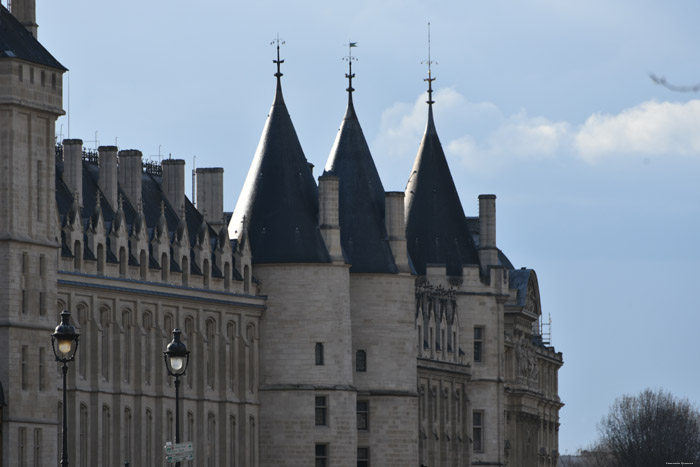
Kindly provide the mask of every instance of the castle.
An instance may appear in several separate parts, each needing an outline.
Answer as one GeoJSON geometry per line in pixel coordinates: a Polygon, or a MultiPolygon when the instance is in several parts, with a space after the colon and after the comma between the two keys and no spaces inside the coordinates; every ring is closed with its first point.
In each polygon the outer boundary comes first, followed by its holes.
{"type": "Polygon", "coordinates": [[[538,279],[533,269],[516,269],[497,246],[495,195],[480,195],[478,217],[465,217],[433,119],[432,80],[430,74],[426,129],[405,192],[385,192],[354,108],[351,67],[347,108],[323,174],[316,181],[298,140],[283,98],[279,51],[273,103],[235,210],[228,214],[223,207],[223,168],[198,168],[196,206],[185,196],[184,161],[176,159],[144,164],[141,152],[102,145],[96,153],[84,150],[81,139],[69,139],[55,146],[55,121],[62,113],[62,77],[66,69],[38,42],[34,0],[13,0],[11,12],[0,6],[0,262],[7,273],[0,277],[0,465],[10,467],[57,465],[60,455],[62,414],[60,376],[53,363],[50,336],[63,309],[69,310],[81,340],[68,374],[69,458],[76,466],[165,466],[163,446],[174,439],[174,385],[161,360],[173,328],[179,328],[192,357],[181,387],[181,439],[195,443],[195,459],[184,466],[455,466],[494,465],[522,467],[557,466],[560,402],[556,377],[563,360],[542,335],[538,279]]]}

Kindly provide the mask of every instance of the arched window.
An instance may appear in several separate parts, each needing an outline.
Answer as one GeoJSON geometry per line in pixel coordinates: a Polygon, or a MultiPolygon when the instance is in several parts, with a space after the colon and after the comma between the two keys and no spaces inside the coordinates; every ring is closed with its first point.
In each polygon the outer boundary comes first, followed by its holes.
{"type": "Polygon", "coordinates": [[[88,412],[88,406],[84,403],[80,403],[79,413],[79,467],[89,467],[88,451],[89,435],[88,412]]]}
{"type": "MultiPolygon", "coordinates": [[[[88,314],[87,305],[80,303],[77,308],[77,322],[79,326],[80,333],[84,335],[87,330],[88,318],[88,314]]],[[[89,357],[89,352],[83,352],[79,355],[76,353],[75,359],[76,358],[78,366],[78,373],[81,378],[84,379],[86,378],[87,361],[89,357]]]]}
{"type": "Polygon", "coordinates": [[[237,342],[235,333],[236,331],[236,324],[231,320],[227,325],[228,351],[228,368],[227,377],[228,386],[231,391],[235,392],[236,376],[236,366],[237,342]]]}
{"type": "MultiPolygon", "coordinates": [[[[187,348],[191,350],[194,348],[194,321],[192,317],[188,316],[185,320],[185,336],[187,348]]],[[[189,369],[186,374],[187,382],[188,386],[192,388],[193,382],[193,376],[196,365],[192,365],[189,369]]]]}
{"type": "Polygon", "coordinates": [[[152,324],[153,322],[151,312],[145,312],[143,316],[143,324],[145,344],[144,347],[145,351],[144,355],[145,363],[144,367],[145,375],[145,381],[147,385],[151,384],[152,359],[153,353],[152,330],[152,324]]]}
{"type": "Polygon", "coordinates": [[[150,409],[146,409],[146,421],[145,419],[146,424],[145,431],[146,429],[145,438],[145,467],[153,467],[152,459],[153,455],[153,418],[152,413],[150,409]]]}
{"type": "Polygon", "coordinates": [[[124,438],[123,445],[123,454],[122,458],[126,461],[133,461],[132,452],[132,442],[133,444],[132,435],[133,431],[132,422],[132,416],[131,409],[127,406],[124,410],[124,425],[123,434],[124,438]]]}
{"type": "Polygon", "coordinates": [[[105,380],[109,380],[109,367],[110,345],[110,326],[111,322],[110,317],[110,311],[106,308],[102,308],[100,311],[101,337],[101,370],[102,376],[105,380]]]}
{"type": "Polygon", "coordinates": [[[255,326],[252,324],[248,324],[246,331],[246,335],[248,347],[247,346],[248,354],[248,381],[249,391],[254,392],[255,388],[255,378],[256,374],[255,367],[255,326]]]}
{"type": "Polygon", "coordinates": [[[122,313],[123,341],[123,348],[121,353],[121,357],[123,364],[122,370],[123,372],[123,380],[128,383],[131,381],[132,361],[131,357],[132,351],[132,327],[131,314],[129,310],[124,310],[122,313]]]}
{"type": "Polygon", "coordinates": [[[205,352],[206,360],[206,381],[209,388],[214,388],[215,349],[215,338],[216,328],[215,330],[216,322],[212,319],[208,319],[206,322],[206,348],[205,352]]]}
{"type": "Polygon", "coordinates": [[[236,465],[236,443],[238,439],[237,429],[236,422],[236,418],[234,415],[230,415],[229,422],[229,434],[228,439],[230,440],[229,447],[230,451],[229,456],[229,465],[236,465]]]}
{"type": "Polygon", "coordinates": [[[207,426],[207,467],[214,467],[217,465],[216,460],[216,418],[214,414],[210,412],[208,415],[207,426]]]}
{"type": "Polygon", "coordinates": [[[111,431],[112,425],[109,405],[103,405],[102,412],[102,438],[101,443],[102,445],[100,451],[102,454],[102,460],[101,467],[110,467],[112,458],[111,449],[111,431]]]}

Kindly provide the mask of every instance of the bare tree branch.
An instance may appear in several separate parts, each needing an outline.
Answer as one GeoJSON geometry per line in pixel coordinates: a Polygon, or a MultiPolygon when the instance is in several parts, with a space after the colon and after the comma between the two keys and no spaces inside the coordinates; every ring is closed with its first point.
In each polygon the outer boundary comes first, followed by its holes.
{"type": "Polygon", "coordinates": [[[658,77],[654,74],[650,72],[649,76],[654,83],[665,87],[672,91],[677,92],[696,92],[700,91],[700,83],[691,86],[677,85],[672,84],[667,81],[665,77],[658,77]]]}

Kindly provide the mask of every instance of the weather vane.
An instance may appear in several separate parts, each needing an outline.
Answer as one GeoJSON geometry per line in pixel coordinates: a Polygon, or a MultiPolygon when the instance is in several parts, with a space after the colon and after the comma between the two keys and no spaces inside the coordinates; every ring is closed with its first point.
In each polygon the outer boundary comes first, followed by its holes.
{"type": "Polygon", "coordinates": [[[352,78],[356,76],[352,71],[352,62],[358,60],[357,58],[352,56],[352,48],[357,47],[357,42],[350,42],[347,44],[349,51],[348,56],[342,59],[348,61],[349,67],[349,72],[345,75],[349,82],[349,87],[345,90],[351,93],[355,90],[352,86],[352,78]]]}
{"type": "Polygon", "coordinates": [[[429,97],[429,101],[425,101],[431,106],[434,102],[432,96],[433,91],[432,88],[432,82],[436,79],[432,77],[431,70],[431,64],[437,64],[437,62],[431,60],[431,44],[430,27],[430,23],[428,23],[428,60],[420,63],[428,65],[428,78],[424,79],[424,81],[427,81],[429,85],[428,91],[429,97]]]}
{"type": "Polygon", "coordinates": [[[285,61],[280,59],[280,45],[284,45],[286,42],[278,36],[280,35],[278,33],[277,36],[270,44],[272,45],[276,44],[277,54],[277,60],[272,60],[277,66],[277,71],[275,75],[278,79],[283,75],[281,72],[281,65],[285,61]]]}

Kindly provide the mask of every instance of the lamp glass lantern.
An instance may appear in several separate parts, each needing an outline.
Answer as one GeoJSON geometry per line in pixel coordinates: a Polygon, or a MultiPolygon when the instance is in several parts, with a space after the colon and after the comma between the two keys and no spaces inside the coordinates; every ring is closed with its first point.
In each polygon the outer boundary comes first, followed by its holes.
{"type": "Polygon", "coordinates": [[[181,331],[177,328],[173,330],[173,340],[168,344],[164,353],[164,358],[167,370],[170,375],[176,377],[184,375],[187,369],[189,361],[189,352],[185,344],[181,340],[181,331]]]}
{"type": "Polygon", "coordinates": [[[66,362],[73,360],[77,351],[78,343],[80,335],[76,331],[74,326],[70,322],[70,312],[66,310],[61,312],[61,323],[55,328],[55,332],[51,335],[52,339],[52,347],[57,361],[66,362]]]}

